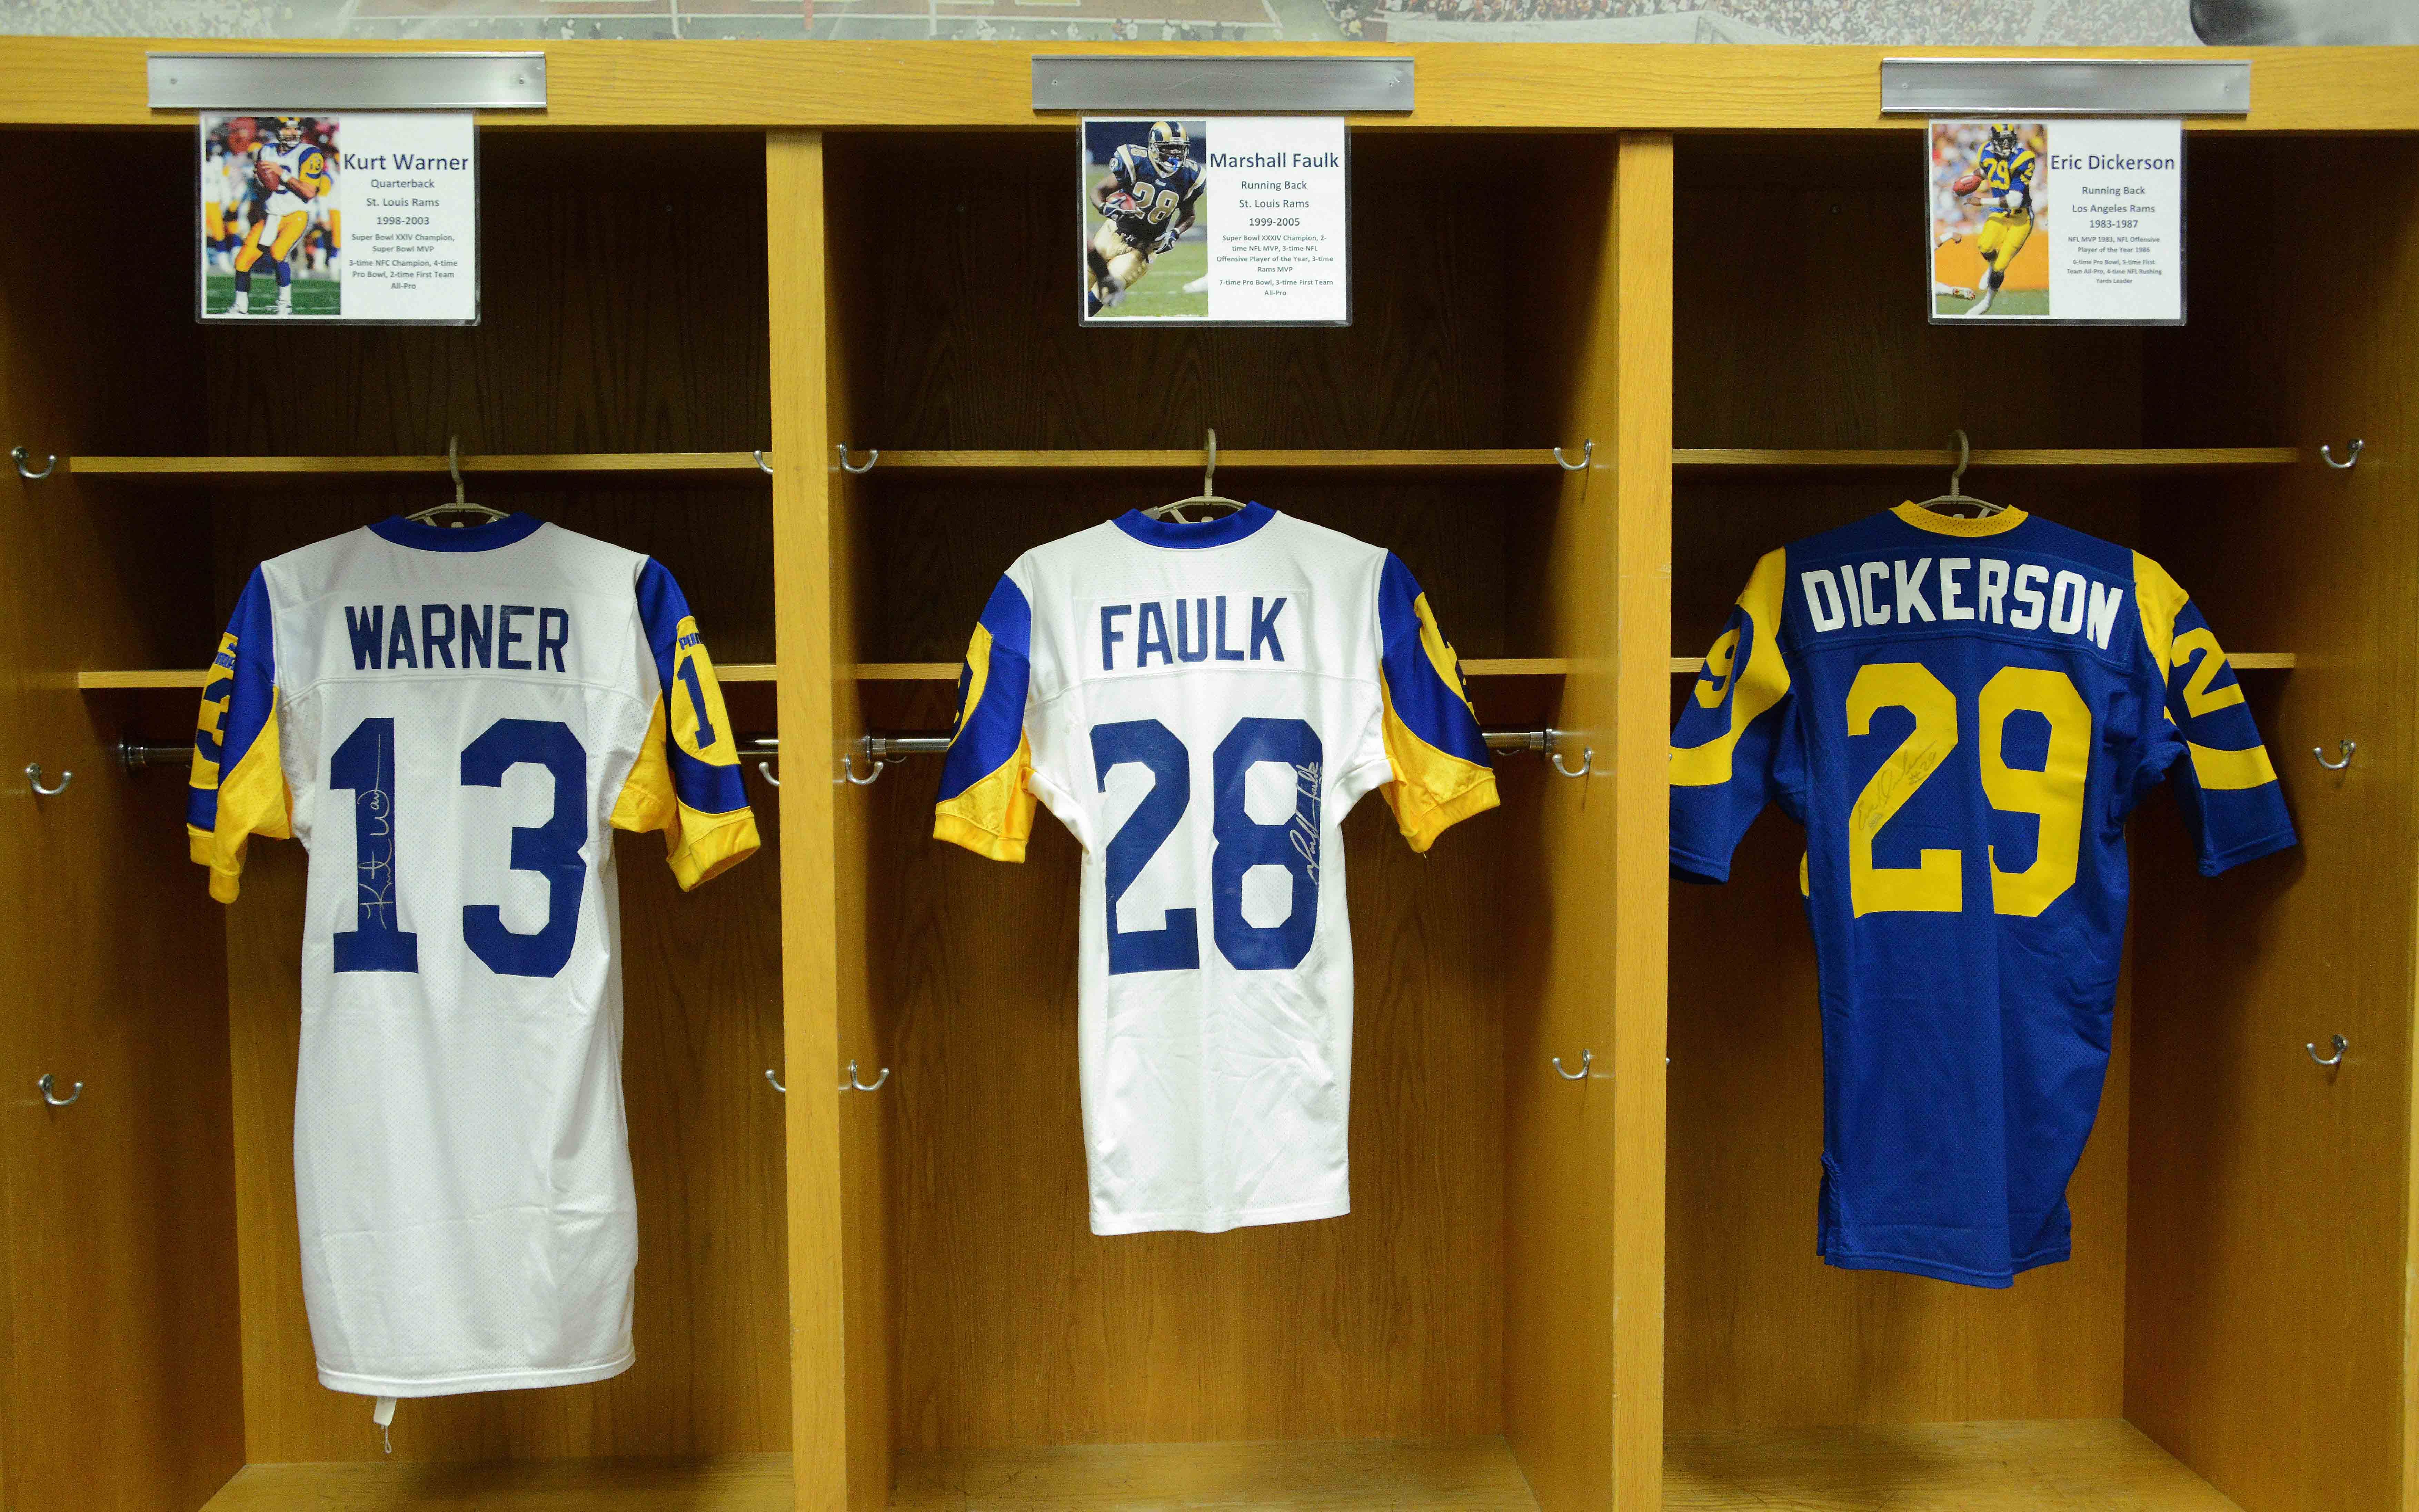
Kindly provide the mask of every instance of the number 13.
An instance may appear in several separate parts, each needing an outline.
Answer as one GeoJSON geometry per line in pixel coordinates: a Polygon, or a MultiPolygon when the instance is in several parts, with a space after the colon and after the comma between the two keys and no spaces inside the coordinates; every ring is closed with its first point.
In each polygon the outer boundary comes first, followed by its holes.
{"type": "MultiPolygon", "coordinates": [[[[1995,810],[2036,815],[2038,824],[2034,860],[2021,872],[2003,871],[1991,846],[1993,909],[2003,916],[2038,917],[2074,885],[2077,874],[2093,716],[2069,677],[2056,671],[2009,666],[1991,677],[1975,701],[1981,741],[1979,770],[1984,792],[1995,810]],[[2039,770],[2009,766],[2004,752],[2005,724],[2017,712],[2038,713],[2050,727],[2045,761],[2039,770]]],[[[1963,853],[1955,849],[1923,849],[1915,867],[1881,867],[1872,854],[1877,834],[1957,748],[1960,739],[1958,700],[1934,673],[1918,663],[1885,663],[1860,668],[1846,699],[1849,734],[1867,735],[1880,708],[1903,708],[1915,717],[1914,729],[1868,780],[1848,818],[1851,899],[1856,917],[1879,912],[1957,912],[1963,909],[1963,853]]]]}

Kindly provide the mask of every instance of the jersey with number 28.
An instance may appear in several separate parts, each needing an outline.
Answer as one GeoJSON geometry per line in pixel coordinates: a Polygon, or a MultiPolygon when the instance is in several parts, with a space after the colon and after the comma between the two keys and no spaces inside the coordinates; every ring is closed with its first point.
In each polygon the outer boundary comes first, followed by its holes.
{"type": "Polygon", "coordinates": [[[192,848],[221,902],[236,900],[250,836],[293,836],[309,849],[294,1155],[305,1299],[323,1384],[378,1397],[428,1396],[597,1381],[629,1365],[635,1207],[620,1088],[621,995],[612,828],[665,831],[677,881],[689,887],[747,856],[758,843],[714,669],[672,578],[648,558],[521,516],[455,531],[393,518],[269,561],[243,589],[204,694],[188,810],[192,848]]]}
{"type": "MultiPolygon", "coordinates": [[[[2155,784],[2170,780],[2207,875],[2295,843],[2277,781],[2233,671],[2196,606],[2149,558],[2012,509],[1982,519],[1950,517],[1910,504],[1775,550],[1761,561],[1702,671],[1672,736],[1671,863],[1684,880],[1726,881],[1733,850],[1756,814],[1774,800],[1805,826],[1804,892],[1817,950],[1826,1068],[1826,1134],[1818,1223],[1820,1253],[1835,1266],[1894,1270],[1990,1287],[2070,1254],[2066,1187],[2094,1119],[2107,1061],[2128,894],[2124,819],[2155,784]]],[[[1736,949],[1749,942],[1698,941],[1694,949],[1736,949]]]]}
{"type": "Polygon", "coordinates": [[[1340,823],[1361,795],[1380,789],[1413,849],[1498,801],[1493,773],[1453,654],[1410,572],[1391,553],[1254,503],[1236,515],[1191,525],[1130,514],[1028,552],[1011,566],[980,615],[962,676],[959,723],[944,772],[934,833],[994,859],[1023,860],[1038,799],[1084,846],[1078,989],[1081,1083],[1095,1233],[1226,1228],[1333,1216],[1346,1211],[1352,970],[1340,823]]]}

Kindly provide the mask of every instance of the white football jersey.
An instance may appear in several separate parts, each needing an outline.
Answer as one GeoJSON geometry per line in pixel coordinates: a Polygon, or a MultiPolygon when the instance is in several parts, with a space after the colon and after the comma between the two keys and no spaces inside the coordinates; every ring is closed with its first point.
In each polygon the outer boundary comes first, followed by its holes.
{"type": "Polygon", "coordinates": [[[646,557],[518,516],[458,531],[393,518],[270,560],[253,573],[221,644],[201,710],[189,807],[190,843],[222,903],[235,900],[249,836],[293,836],[309,850],[294,1155],[305,1297],[322,1383],[337,1391],[402,1397],[575,1383],[611,1376],[630,1365],[635,1204],[620,1088],[622,1013],[612,828],[666,831],[676,878],[690,887],[751,854],[759,844],[716,675],[677,585],[646,557]]]}
{"type": "Polygon", "coordinates": [[[1197,525],[1128,515],[1026,552],[997,585],[971,639],[934,834],[997,860],[1023,860],[1037,801],[1047,805],[1084,847],[1078,993],[1082,1097],[1095,1233],[1227,1228],[1334,1216],[1349,1211],[1347,1162],[1352,973],[1340,822],[1364,793],[1380,788],[1413,849],[1498,801],[1492,768],[1451,649],[1409,571],[1390,552],[1257,505],[1197,525]]]}

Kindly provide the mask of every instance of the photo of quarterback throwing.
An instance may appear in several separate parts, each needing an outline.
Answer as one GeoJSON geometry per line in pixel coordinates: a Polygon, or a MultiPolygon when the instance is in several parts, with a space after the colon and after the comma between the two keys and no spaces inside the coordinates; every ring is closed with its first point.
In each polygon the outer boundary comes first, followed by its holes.
{"type": "Polygon", "coordinates": [[[1932,147],[1933,295],[1934,317],[1977,317],[1994,315],[2041,318],[2051,315],[2049,266],[2042,199],[2048,169],[2048,128],[2041,123],[1935,123],[1932,147]]]}
{"type": "Polygon", "coordinates": [[[1083,220],[1086,318],[1206,318],[1209,313],[1207,240],[1203,221],[1205,124],[1202,120],[1087,120],[1085,124],[1086,180],[1083,220]]]}
{"type": "Polygon", "coordinates": [[[201,309],[205,317],[333,316],[343,313],[337,262],[342,248],[342,221],[335,193],[339,123],[335,117],[284,115],[217,116],[205,121],[201,252],[201,309]]]}

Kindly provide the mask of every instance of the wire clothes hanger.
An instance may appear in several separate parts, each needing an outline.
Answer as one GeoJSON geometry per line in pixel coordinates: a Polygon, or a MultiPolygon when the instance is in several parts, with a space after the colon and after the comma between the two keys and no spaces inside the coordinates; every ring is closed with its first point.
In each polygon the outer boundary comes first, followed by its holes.
{"type": "MultiPolygon", "coordinates": [[[[449,436],[448,452],[449,471],[455,485],[455,496],[452,501],[439,504],[408,516],[409,521],[434,525],[439,516],[450,514],[467,514],[477,517],[479,524],[509,518],[506,512],[467,501],[464,482],[458,460],[458,437],[449,436]]],[[[465,522],[456,519],[450,528],[462,528],[465,522]]]]}
{"type": "Polygon", "coordinates": [[[1959,461],[1953,471],[1948,493],[1921,501],[1918,506],[1949,515],[1960,510],[1972,510],[1976,517],[1987,517],[2004,513],[2008,506],[1995,504],[1962,492],[1962,479],[1970,463],[1971,449],[1966,432],[1961,428],[1953,433],[1957,445],[1959,461]]]}
{"type": "Polygon", "coordinates": [[[1245,506],[1242,502],[1217,494],[1213,486],[1218,456],[1218,446],[1214,427],[1207,430],[1205,476],[1201,493],[1146,509],[1143,513],[1150,518],[1179,523],[1196,523],[1186,518],[1184,511],[1191,506],[1201,506],[1213,512],[1203,519],[1223,514],[1241,511],[1245,506]]]}

